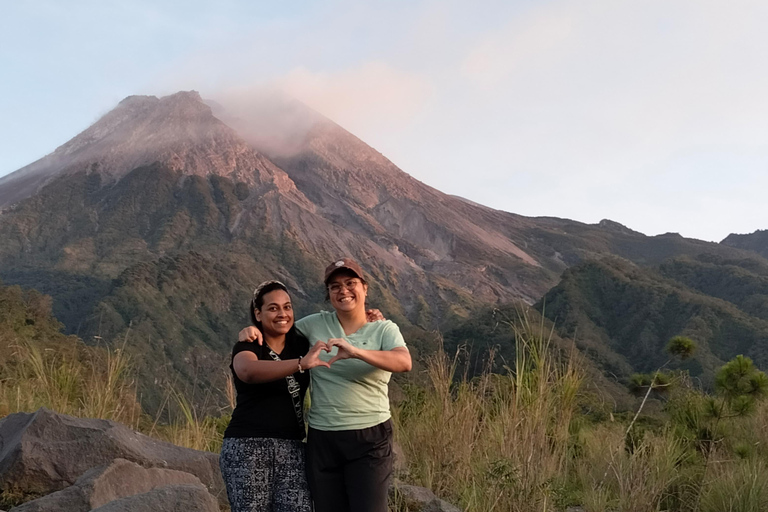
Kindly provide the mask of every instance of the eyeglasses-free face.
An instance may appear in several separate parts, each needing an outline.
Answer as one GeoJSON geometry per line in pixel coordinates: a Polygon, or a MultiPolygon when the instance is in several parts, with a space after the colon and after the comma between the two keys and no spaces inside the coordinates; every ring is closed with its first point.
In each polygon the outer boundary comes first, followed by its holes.
{"type": "Polygon", "coordinates": [[[269,337],[277,337],[285,335],[291,328],[294,322],[294,317],[292,305],[290,297],[285,291],[279,289],[264,294],[264,303],[261,308],[254,311],[256,318],[262,325],[262,330],[265,335],[269,337]]]}
{"type": "Polygon", "coordinates": [[[350,291],[354,290],[359,283],[361,283],[361,280],[357,278],[345,278],[329,283],[328,288],[329,292],[333,294],[337,294],[344,290],[350,291]]]}

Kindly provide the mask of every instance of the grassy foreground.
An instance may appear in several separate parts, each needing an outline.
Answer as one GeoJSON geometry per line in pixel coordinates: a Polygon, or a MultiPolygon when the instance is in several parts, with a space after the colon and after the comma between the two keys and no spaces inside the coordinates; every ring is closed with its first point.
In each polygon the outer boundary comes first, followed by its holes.
{"type": "Polygon", "coordinates": [[[768,406],[759,400],[741,400],[745,396],[709,395],[696,388],[684,372],[667,378],[661,391],[654,390],[658,400],[655,412],[632,422],[634,413],[615,414],[589,394],[576,354],[559,354],[551,348],[543,325],[531,326],[524,315],[508,325],[515,333],[517,358],[505,375],[485,373],[476,379],[456,378],[457,359],[438,352],[427,363],[430,386],[406,389],[407,399],[395,407],[396,436],[407,457],[404,480],[433,489],[440,496],[468,511],[564,511],[570,506],[580,506],[587,512],[620,511],[624,512],[687,511],[720,512],[768,511],[768,406]]]}
{"type": "MultiPolygon", "coordinates": [[[[405,454],[406,464],[398,476],[402,481],[427,487],[443,498],[471,512],[510,511],[563,511],[576,504],[589,512],[699,511],[708,512],[768,510],[768,406],[760,400],[739,405],[742,414],[722,415],[713,420],[712,409],[725,402],[703,393],[681,374],[674,389],[656,397],[654,412],[643,416],[628,429],[633,413],[616,414],[585,391],[588,387],[576,354],[562,354],[549,346],[549,337],[541,326],[531,326],[524,317],[508,326],[515,331],[516,359],[503,375],[487,373],[471,380],[456,375],[457,359],[440,352],[426,360],[427,386],[406,386],[404,399],[392,407],[397,440],[405,454]]],[[[196,449],[218,451],[229,411],[223,411],[220,417],[200,417],[182,396],[168,390],[166,406],[172,421],[162,423],[140,411],[130,362],[122,350],[86,347],[78,338],[59,336],[53,344],[25,331],[30,324],[27,319],[17,328],[0,332],[0,416],[19,411],[33,411],[42,406],[74,416],[114,419],[154,437],[196,449]]]]}

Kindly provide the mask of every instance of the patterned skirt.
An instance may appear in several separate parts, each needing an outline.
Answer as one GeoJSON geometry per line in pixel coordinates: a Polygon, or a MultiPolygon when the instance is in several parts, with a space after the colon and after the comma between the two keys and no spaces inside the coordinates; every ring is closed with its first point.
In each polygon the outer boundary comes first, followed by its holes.
{"type": "Polygon", "coordinates": [[[220,468],[225,483],[232,512],[311,512],[312,508],[305,470],[305,450],[302,441],[268,438],[224,438],[220,458],[220,468]]]}

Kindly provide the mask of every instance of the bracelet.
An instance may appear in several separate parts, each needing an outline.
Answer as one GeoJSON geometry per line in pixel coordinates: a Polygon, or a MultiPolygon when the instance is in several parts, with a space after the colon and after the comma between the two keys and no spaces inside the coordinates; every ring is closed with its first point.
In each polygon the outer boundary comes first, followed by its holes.
{"type": "Polygon", "coordinates": [[[300,373],[304,373],[304,369],[302,368],[301,363],[302,356],[301,355],[298,359],[298,372],[300,373]]]}

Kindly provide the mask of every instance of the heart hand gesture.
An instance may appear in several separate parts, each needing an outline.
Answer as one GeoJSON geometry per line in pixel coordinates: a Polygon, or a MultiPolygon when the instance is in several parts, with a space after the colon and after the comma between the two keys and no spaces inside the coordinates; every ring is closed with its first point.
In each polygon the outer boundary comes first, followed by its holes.
{"type": "Polygon", "coordinates": [[[301,358],[301,367],[306,370],[320,366],[326,367],[330,367],[330,362],[326,362],[319,358],[320,351],[330,352],[331,348],[325,343],[319,341],[311,347],[306,355],[301,358]]]}
{"type": "Polygon", "coordinates": [[[337,354],[328,362],[331,364],[338,360],[348,359],[357,357],[358,349],[348,343],[345,339],[339,338],[330,338],[327,343],[328,350],[330,350],[336,346],[338,350],[337,354]]]}

